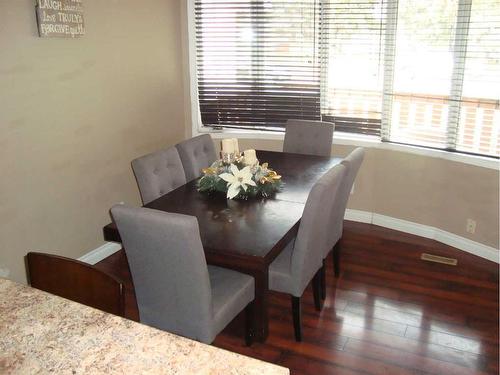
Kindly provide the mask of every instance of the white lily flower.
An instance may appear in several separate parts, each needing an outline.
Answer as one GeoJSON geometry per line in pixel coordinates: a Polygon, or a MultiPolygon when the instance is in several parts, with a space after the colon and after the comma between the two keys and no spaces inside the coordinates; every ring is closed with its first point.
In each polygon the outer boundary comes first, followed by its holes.
{"type": "Polygon", "coordinates": [[[223,173],[218,176],[228,183],[227,199],[232,199],[239,194],[241,188],[246,192],[248,185],[252,186],[256,186],[256,183],[252,179],[252,174],[249,166],[242,168],[240,171],[237,166],[231,163],[230,167],[231,173],[223,173]]]}

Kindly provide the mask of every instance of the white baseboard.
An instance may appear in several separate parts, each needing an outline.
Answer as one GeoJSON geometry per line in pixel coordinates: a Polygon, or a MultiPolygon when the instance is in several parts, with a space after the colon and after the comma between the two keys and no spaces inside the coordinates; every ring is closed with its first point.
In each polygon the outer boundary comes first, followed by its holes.
{"type": "MultiPolygon", "coordinates": [[[[345,215],[345,220],[372,224],[411,234],[417,235],[425,238],[429,238],[472,254],[500,264],[500,251],[494,248],[437,228],[421,224],[408,221],[366,211],[347,209],[345,215]]],[[[95,264],[121,249],[121,244],[112,242],[108,242],[98,248],[93,250],[77,259],[90,264],[95,264]]]]}
{"type": "Polygon", "coordinates": [[[105,244],[85,254],[77,259],[83,262],[93,265],[118,251],[122,248],[121,244],[116,243],[112,242],[106,242],[105,244]]]}
{"type": "Polygon", "coordinates": [[[437,228],[379,214],[363,211],[346,209],[345,219],[358,222],[369,223],[399,231],[416,235],[426,238],[433,239],[437,241],[491,261],[500,263],[500,251],[494,248],[437,228]]]}
{"type": "Polygon", "coordinates": [[[372,224],[384,227],[403,232],[416,235],[427,238],[434,239],[435,228],[425,225],[412,222],[383,215],[374,213],[373,216],[372,224]]]}
{"type": "Polygon", "coordinates": [[[436,228],[435,236],[434,238],[435,240],[464,251],[472,254],[489,260],[500,264],[499,255],[499,250],[494,248],[471,240],[436,228]]]}
{"type": "Polygon", "coordinates": [[[368,223],[372,224],[373,214],[370,212],[351,209],[347,209],[345,213],[344,219],[357,222],[368,223]]]}

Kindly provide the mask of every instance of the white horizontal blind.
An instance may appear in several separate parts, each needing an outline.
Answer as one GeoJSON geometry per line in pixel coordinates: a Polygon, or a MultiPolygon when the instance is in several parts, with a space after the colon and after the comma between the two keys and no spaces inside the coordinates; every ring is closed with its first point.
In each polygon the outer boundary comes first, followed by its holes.
{"type": "Polygon", "coordinates": [[[458,7],[458,0],[399,0],[395,41],[392,92],[385,94],[392,95],[392,113],[384,113],[390,123],[390,141],[441,148],[447,148],[449,120],[456,123],[458,118],[449,119],[450,99],[453,74],[455,30],[458,7]]]}
{"type": "Polygon", "coordinates": [[[464,61],[463,88],[461,101],[457,145],[457,150],[489,155],[500,155],[500,149],[500,23],[500,0],[473,0],[470,9],[468,29],[467,47],[464,61]]]}
{"type": "Polygon", "coordinates": [[[383,58],[386,27],[386,19],[388,8],[387,1],[381,0],[323,0],[321,4],[322,19],[321,28],[321,41],[323,70],[322,81],[322,113],[324,119],[335,122],[336,130],[375,135],[380,135],[380,129],[382,101],[383,67],[383,58]]]}
{"type": "Polygon", "coordinates": [[[317,44],[317,32],[318,14],[315,0],[195,0],[196,40],[199,103],[202,122],[205,126],[217,126],[260,129],[279,128],[290,118],[320,120],[320,89],[317,44]]]}
{"type": "Polygon", "coordinates": [[[385,108],[383,115],[387,123],[388,141],[494,156],[499,156],[499,143],[500,115],[499,111],[500,85],[500,2],[496,0],[399,0],[394,48],[393,77],[386,77],[390,82],[391,91],[383,93],[391,98],[391,106],[385,108]]]}

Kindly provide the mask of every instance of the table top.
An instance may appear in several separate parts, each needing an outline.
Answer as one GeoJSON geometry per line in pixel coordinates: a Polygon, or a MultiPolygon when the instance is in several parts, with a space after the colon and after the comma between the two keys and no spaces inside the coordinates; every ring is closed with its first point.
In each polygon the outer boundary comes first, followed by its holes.
{"type": "Polygon", "coordinates": [[[275,195],[275,199],[305,204],[309,193],[315,182],[325,173],[334,166],[339,163],[344,159],[340,158],[323,157],[282,152],[262,151],[258,150],[256,155],[261,163],[265,162],[269,162],[269,167],[277,171],[282,177],[285,186],[283,190],[275,195]]]}
{"type": "MultiPolygon", "coordinates": [[[[242,256],[246,258],[254,258],[265,263],[270,263],[296,234],[305,203],[310,190],[315,182],[330,168],[341,161],[341,159],[270,151],[257,151],[257,156],[261,163],[268,162],[270,167],[280,174],[284,183],[282,191],[267,199],[229,200],[222,194],[215,193],[210,195],[199,193],[196,188],[196,179],[149,203],[145,207],[171,212],[196,216],[199,223],[202,242],[206,253],[227,254],[233,256],[242,256]]],[[[115,225],[111,224],[105,228],[106,239],[115,241],[118,234],[115,225]],[[112,235],[106,235],[113,231],[112,235]]]]}
{"type": "Polygon", "coordinates": [[[156,329],[73,302],[33,288],[0,278],[0,370],[1,374],[46,374],[50,373],[87,374],[253,374],[283,375],[289,374],[288,369],[230,352],[156,329]]]}

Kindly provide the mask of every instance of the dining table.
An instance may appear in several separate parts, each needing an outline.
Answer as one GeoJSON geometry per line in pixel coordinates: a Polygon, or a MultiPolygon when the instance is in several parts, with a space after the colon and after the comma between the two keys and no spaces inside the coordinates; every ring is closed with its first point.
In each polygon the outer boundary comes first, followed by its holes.
{"type": "MultiPolygon", "coordinates": [[[[270,264],[296,236],[305,204],[312,186],[327,171],[342,160],[341,158],[307,155],[272,151],[256,150],[257,158],[262,163],[267,162],[270,168],[276,171],[281,176],[283,184],[281,190],[268,197],[252,198],[245,200],[227,199],[223,193],[202,193],[197,190],[197,179],[189,182],[145,205],[145,207],[162,211],[195,216],[198,220],[201,238],[206,258],[208,264],[232,269],[253,276],[255,280],[254,323],[254,340],[264,342],[268,335],[268,278],[270,264]]],[[[115,223],[110,223],[103,228],[104,237],[106,241],[122,242],[115,223]]]]}

